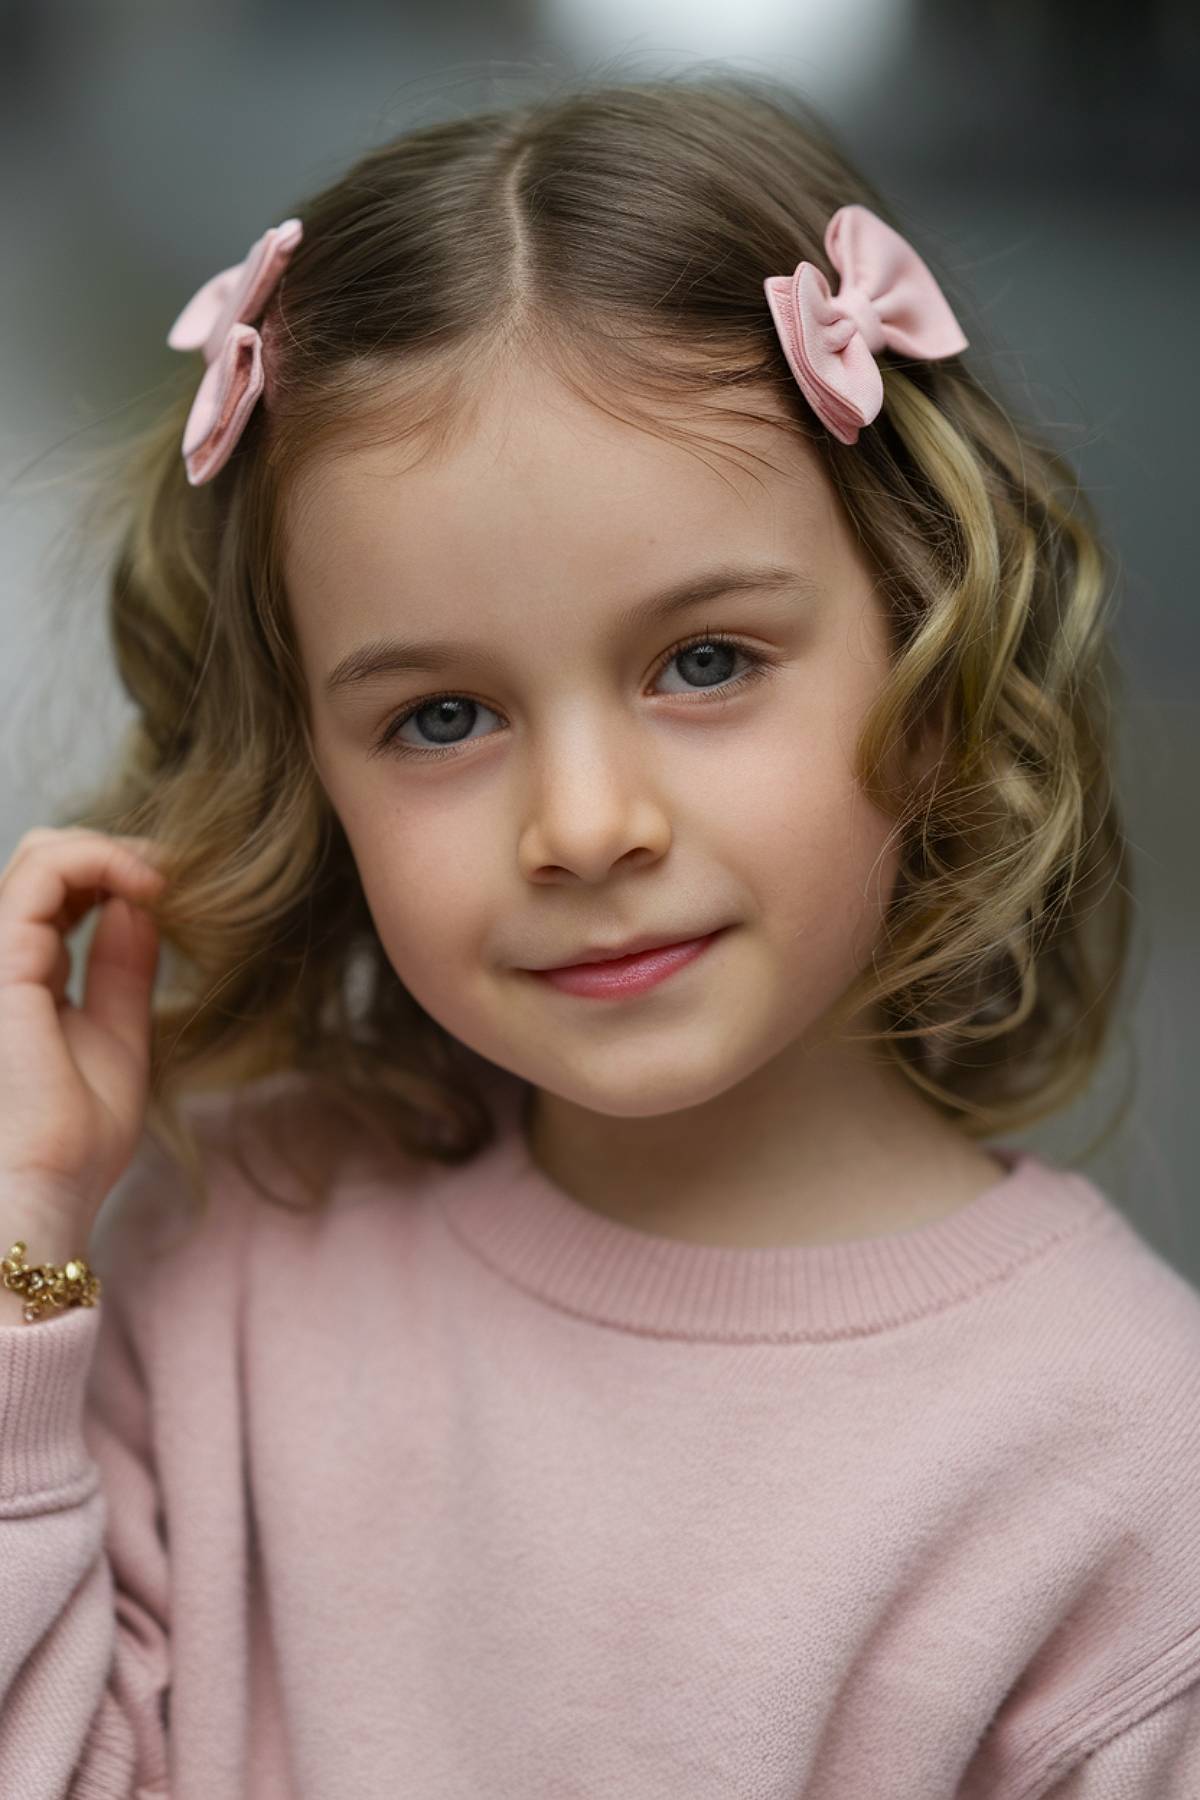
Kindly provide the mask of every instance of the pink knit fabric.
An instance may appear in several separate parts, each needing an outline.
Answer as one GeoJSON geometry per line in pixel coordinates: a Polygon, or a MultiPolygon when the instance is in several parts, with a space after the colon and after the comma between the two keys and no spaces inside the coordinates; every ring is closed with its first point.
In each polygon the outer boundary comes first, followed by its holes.
{"type": "Polygon", "coordinates": [[[589,1212],[531,1165],[517,1121],[521,1084],[497,1071],[491,1091],[500,1133],[474,1162],[455,1168],[385,1158],[294,1077],[246,1089],[239,1151],[283,1199],[304,1195],[261,1133],[270,1118],[306,1168],[335,1171],[328,1207],[310,1213],[268,1203],[238,1168],[231,1096],[193,1099],[213,1187],[209,1215],[187,1236],[180,1177],[148,1139],[103,1213],[91,1250],[105,1289],[99,1308],[0,1330],[0,1795],[191,1800],[393,1799],[630,1800],[1186,1800],[1200,1795],[1200,1297],[1088,1180],[1027,1153],[1002,1149],[1007,1175],[958,1212],[897,1236],[781,1249],[714,1247],[658,1239],[589,1212]]]}

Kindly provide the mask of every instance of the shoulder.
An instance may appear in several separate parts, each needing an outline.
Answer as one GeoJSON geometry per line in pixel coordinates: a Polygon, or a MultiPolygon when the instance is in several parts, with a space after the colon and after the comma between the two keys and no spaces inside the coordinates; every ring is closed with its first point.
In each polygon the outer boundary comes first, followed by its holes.
{"type": "Polygon", "coordinates": [[[1090,1227],[1066,1237],[1046,1267],[1054,1304],[1029,1315],[1012,1352],[1039,1403],[1016,1434],[1034,1488],[1046,1541],[1059,1538],[1067,1603],[1024,1674],[996,1728],[992,1756],[1019,1756],[1021,1769],[1048,1772],[1172,1699],[1200,1679],[1200,1292],[1098,1188],[1077,1173],[1059,1172],[1093,1211],[1090,1227]]]}
{"type": "Polygon", "coordinates": [[[1173,1494],[1190,1504],[1200,1535],[1200,1290],[1144,1236],[1135,1223],[1090,1179],[1075,1171],[1053,1170],[1059,1184],[1082,1202],[1081,1229],[1066,1233],[1044,1269],[1050,1304],[1030,1320],[1023,1356],[1031,1371],[1042,1371],[1065,1437],[1124,1493],[1128,1507],[1138,1501],[1152,1513],[1173,1494]]]}
{"type": "MultiPolygon", "coordinates": [[[[1141,1421],[1149,1432],[1184,1407],[1194,1409],[1200,1394],[1200,1289],[1142,1234],[1138,1226],[1086,1177],[1074,1173],[1063,1177],[1089,1192],[1097,1204],[1097,1219],[1101,1229],[1087,1238],[1077,1283],[1070,1284],[1064,1296],[1093,1355],[1084,1361],[1080,1374],[1099,1368],[1110,1375],[1129,1425],[1141,1421]]],[[[1192,1410],[1192,1419],[1200,1427],[1200,1414],[1192,1410]]],[[[1195,1448],[1200,1455],[1200,1433],[1195,1448]]]]}

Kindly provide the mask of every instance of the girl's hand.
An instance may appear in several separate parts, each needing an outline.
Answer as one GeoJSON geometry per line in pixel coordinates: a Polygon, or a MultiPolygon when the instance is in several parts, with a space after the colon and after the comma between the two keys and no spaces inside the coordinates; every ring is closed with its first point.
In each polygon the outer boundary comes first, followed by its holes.
{"type": "Polygon", "coordinates": [[[46,1255],[35,1235],[42,1227],[53,1244],[70,1242],[80,1255],[104,1200],[132,1158],[142,1131],[148,1098],[151,1001],[159,954],[158,928],[149,910],[166,885],[150,839],[111,836],[85,828],[37,828],[27,831],[0,874],[0,1230],[5,1254],[13,1238],[25,1237],[35,1261],[46,1255]],[[97,903],[102,909],[90,948],[82,1008],[65,995],[73,963],[65,940],[97,903]]]}

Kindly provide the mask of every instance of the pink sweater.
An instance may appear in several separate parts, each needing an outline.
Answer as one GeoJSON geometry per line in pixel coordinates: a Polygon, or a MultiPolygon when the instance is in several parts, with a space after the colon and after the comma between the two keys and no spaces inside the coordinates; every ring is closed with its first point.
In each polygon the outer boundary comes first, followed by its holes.
{"type": "MultiPolygon", "coordinates": [[[[1086,1178],[1001,1146],[1007,1175],[958,1213],[894,1237],[775,1249],[694,1245],[657,1238],[589,1212],[530,1164],[514,1108],[524,1086],[505,1074],[494,1084],[499,1136],[462,1168],[385,1161],[291,1076],[251,1086],[249,1127],[278,1107],[306,1164],[327,1153],[337,1171],[326,1211],[290,1212],[261,1198],[236,1164],[228,1095],[193,1097],[214,1193],[205,1223],[173,1245],[179,1183],[150,1137],[103,1212],[91,1248],[106,1287],[98,1308],[0,1328],[0,1796],[195,1800],[799,1800],[1196,1800],[1200,1793],[1200,1296],[1086,1178]]],[[[285,1167],[256,1150],[253,1166],[286,1195],[285,1167]]]]}

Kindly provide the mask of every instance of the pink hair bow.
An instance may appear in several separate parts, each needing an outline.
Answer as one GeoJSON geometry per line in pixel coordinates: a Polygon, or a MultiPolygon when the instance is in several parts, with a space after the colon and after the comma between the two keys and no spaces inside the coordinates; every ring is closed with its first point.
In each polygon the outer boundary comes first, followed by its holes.
{"type": "Polygon", "coordinates": [[[167,338],[168,346],[181,351],[201,349],[207,365],[186,423],[182,446],[188,481],[195,486],[208,481],[226,464],[264,387],[261,338],[251,322],[260,317],[290,257],[302,236],[301,220],[292,218],[269,229],[253,244],[243,261],[213,276],[200,287],[176,319],[167,338]]]}
{"type": "Polygon", "coordinates": [[[874,420],[883,403],[883,383],[875,357],[885,346],[913,359],[934,360],[958,354],[968,343],[931,272],[909,243],[868,208],[854,204],[841,207],[830,218],[824,238],[826,253],[842,278],[837,295],[832,295],[826,276],[816,265],[802,260],[791,276],[768,276],[763,286],[789,366],[811,407],[839,440],[853,446],[860,428],[874,420]]]}

